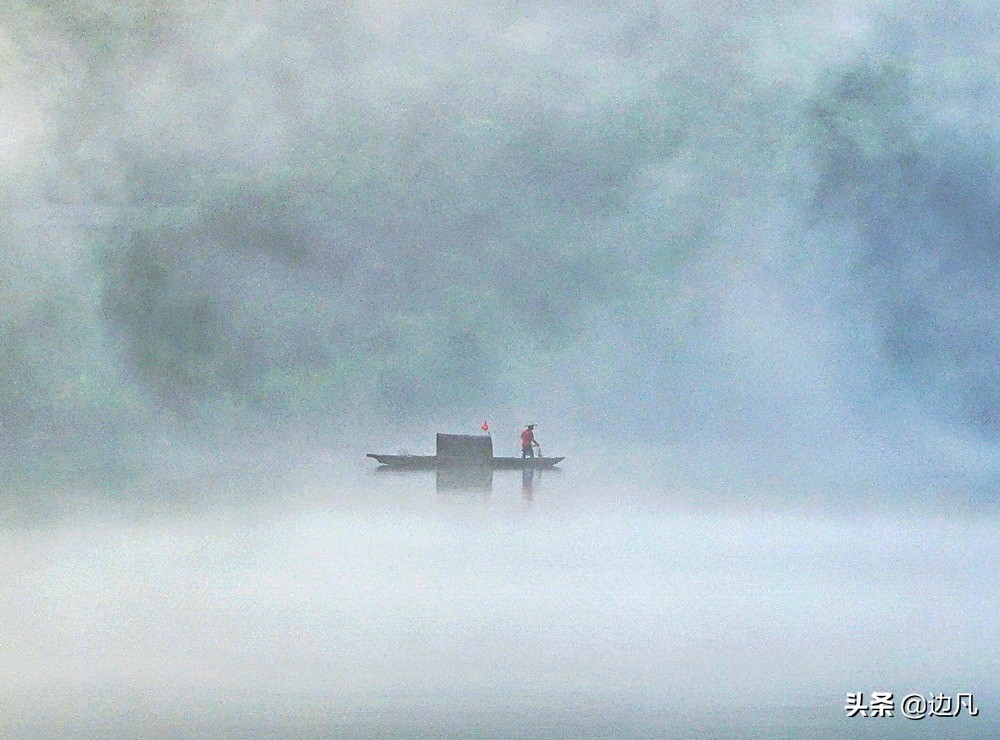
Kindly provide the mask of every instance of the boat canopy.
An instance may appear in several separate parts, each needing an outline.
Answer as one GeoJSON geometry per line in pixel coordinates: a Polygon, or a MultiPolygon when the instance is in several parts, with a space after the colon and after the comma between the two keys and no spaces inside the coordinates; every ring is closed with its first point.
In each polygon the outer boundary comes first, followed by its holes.
{"type": "Polygon", "coordinates": [[[436,438],[436,457],[440,465],[456,467],[490,467],[493,459],[493,446],[491,437],[484,435],[456,435],[437,433],[436,438]]]}

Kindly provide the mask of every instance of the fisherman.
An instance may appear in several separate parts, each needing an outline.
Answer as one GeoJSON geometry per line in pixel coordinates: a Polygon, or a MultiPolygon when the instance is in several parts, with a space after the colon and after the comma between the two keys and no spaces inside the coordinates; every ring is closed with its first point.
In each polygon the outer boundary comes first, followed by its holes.
{"type": "Polygon", "coordinates": [[[529,424],[521,434],[522,459],[527,458],[534,458],[534,447],[540,447],[539,443],[535,440],[533,430],[536,424],[529,424]]]}

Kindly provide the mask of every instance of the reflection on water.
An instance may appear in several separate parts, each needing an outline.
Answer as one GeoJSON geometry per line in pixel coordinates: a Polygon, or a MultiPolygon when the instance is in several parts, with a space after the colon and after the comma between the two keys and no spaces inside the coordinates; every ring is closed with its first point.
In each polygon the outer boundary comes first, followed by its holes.
{"type": "Polygon", "coordinates": [[[436,471],[436,489],[438,493],[491,493],[493,480],[493,469],[488,467],[438,467],[436,471]]]}
{"type": "Polygon", "coordinates": [[[534,468],[526,468],[522,470],[522,497],[527,502],[531,502],[534,497],[534,483],[536,472],[534,468]]]}
{"type": "Polygon", "coordinates": [[[845,737],[860,725],[842,715],[847,692],[974,692],[982,721],[912,723],[898,717],[866,720],[879,736],[913,733],[988,737],[997,727],[1000,621],[997,616],[1000,527],[994,515],[923,515],[906,506],[839,511],[715,498],[668,487],[644,488],[571,469],[564,471],[501,471],[469,480],[421,473],[326,476],[282,490],[261,486],[250,494],[206,489],[182,507],[161,497],[158,510],[140,504],[141,490],[123,504],[67,509],[50,522],[0,528],[0,736],[572,736],[845,737]],[[486,491],[490,495],[436,496],[436,492],[486,491]]]}
{"type": "MultiPolygon", "coordinates": [[[[495,480],[513,481],[518,472],[514,470],[495,471],[488,468],[441,467],[433,471],[403,470],[380,466],[372,471],[386,484],[387,491],[397,488],[418,492],[430,490],[430,481],[434,479],[434,490],[440,494],[459,494],[468,493],[489,494],[493,492],[495,480]]],[[[557,468],[547,470],[530,468],[520,470],[521,490],[523,500],[530,502],[538,491],[543,477],[552,477],[562,475],[562,471],[557,468]]],[[[507,491],[510,486],[504,485],[502,490],[507,491]]]]}
{"type": "MultiPolygon", "coordinates": [[[[489,468],[467,468],[457,467],[451,468],[443,467],[435,470],[435,487],[438,494],[458,494],[469,493],[490,494],[493,490],[495,471],[489,468]]],[[[544,471],[531,468],[521,469],[521,489],[523,501],[529,502],[533,500],[544,471]]],[[[414,471],[397,471],[398,476],[408,475],[428,481],[429,476],[426,472],[414,471]]],[[[508,478],[515,471],[505,471],[500,474],[508,478]]],[[[559,471],[548,471],[549,475],[558,474],[559,471]]]]}
{"type": "Polygon", "coordinates": [[[532,468],[526,468],[522,470],[522,492],[523,498],[527,501],[532,501],[534,492],[533,487],[535,476],[535,470],[532,468]]]}

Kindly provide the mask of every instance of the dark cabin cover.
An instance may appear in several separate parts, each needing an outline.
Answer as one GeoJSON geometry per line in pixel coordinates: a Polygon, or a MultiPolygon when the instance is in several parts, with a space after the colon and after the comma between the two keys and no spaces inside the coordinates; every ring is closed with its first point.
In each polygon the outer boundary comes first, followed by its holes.
{"type": "Polygon", "coordinates": [[[482,435],[455,435],[437,433],[436,438],[436,453],[438,465],[461,467],[491,466],[493,458],[493,446],[491,437],[482,435]]]}

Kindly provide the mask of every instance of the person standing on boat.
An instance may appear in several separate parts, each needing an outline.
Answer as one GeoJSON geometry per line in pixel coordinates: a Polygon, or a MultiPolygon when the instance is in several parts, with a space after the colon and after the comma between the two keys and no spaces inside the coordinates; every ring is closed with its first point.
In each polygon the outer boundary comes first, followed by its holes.
{"type": "Polygon", "coordinates": [[[535,440],[533,431],[535,424],[529,424],[521,434],[522,459],[527,458],[534,458],[534,447],[539,447],[539,443],[535,440]]]}

